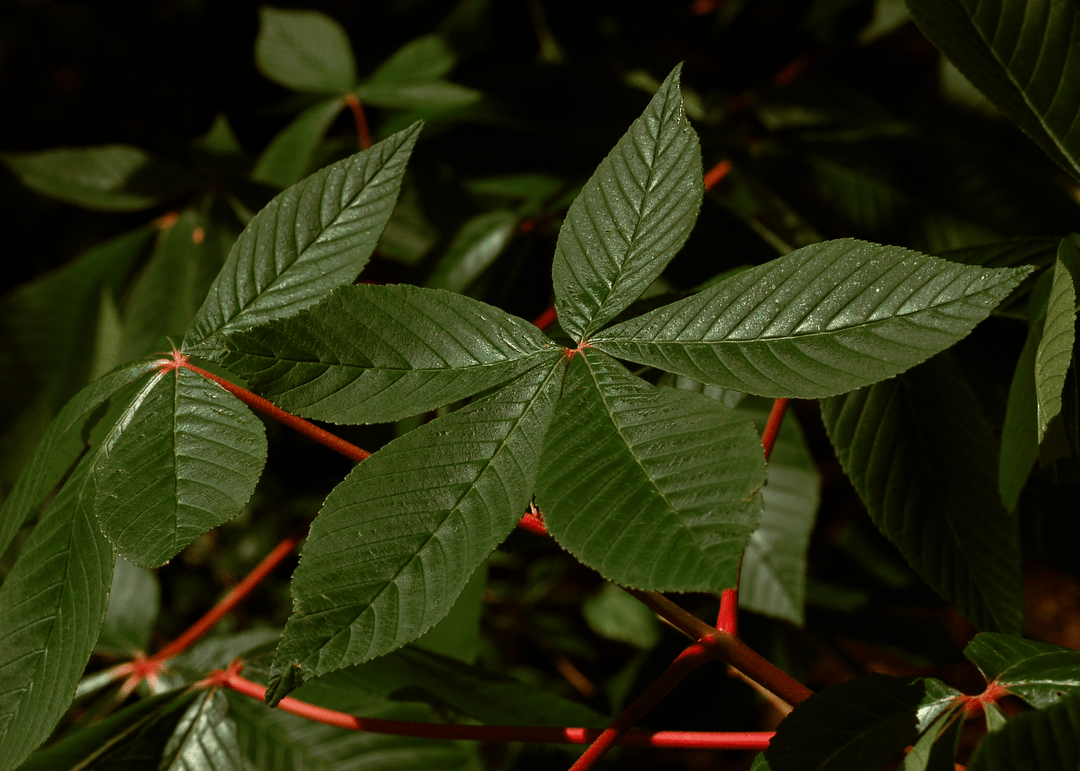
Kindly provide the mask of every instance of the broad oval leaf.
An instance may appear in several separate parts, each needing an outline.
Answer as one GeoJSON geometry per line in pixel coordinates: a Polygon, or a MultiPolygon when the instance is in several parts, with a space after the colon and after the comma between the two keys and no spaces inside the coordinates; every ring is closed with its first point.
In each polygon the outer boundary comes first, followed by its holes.
{"type": "Polygon", "coordinates": [[[1022,128],[1053,159],[1075,178],[1080,179],[1080,124],[1075,119],[1080,107],[1080,60],[1075,56],[1076,42],[1080,35],[1080,13],[1073,2],[1031,2],[1027,0],[908,0],[908,5],[919,28],[957,67],[963,74],[999,108],[1022,128]]]}
{"type": "Polygon", "coordinates": [[[260,156],[252,172],[252,179],[281,188],[285,188],[300,181],[310,169],[316,152],[326,132],[344,107],[343,99],[336,97],[321,102],[305,110],[276,135],[260,156]]]}
{"type": "MultiPolygon", "coordinates": [[[[1069,365],[1072,359],[1076,322],[1076,292],[1070,272],[1066,264],[1059,259],[1055,265],[1046,314],[1035,358],[1035,382],[1037,413],[1037,441],[1042,444],[1049,422],[1062,411],[1062,394],[1069,365]]],[[[1070,249],[1075,253],[1077,248],[1069,238],[1062,242],[1062,249],[1070,249]]]]}
{"type": "Polygon", "coordinates": [[[1080,652],[1046,643],[1037,642],[1009,635],[982,632],[964,649],[964,655],[978,666],[988,682],[993,682],[1039,709],[1055,703],[1068,694],[1080,693],[1080,652]]]}
{"type": "Polygon", "coordinates": [[[156,374],[133,399],[94,455],[92,475],[97,489],[95,507],[103,531],[120,554],[138,566],[156,567],[165,563],[198,536],[238,515],[253,491],[267,456],[264,425],[237,399],[216,384],[185,368],[156,374]]]}
{"type": "Polygon", "coordinates": [[[184,339],[185,350],[196,350],[217,333],[235,331],[291,315],[319,301],[329,290],[352,282],[367,262],[391,214],[405,168],[420,129],[419,122],[367,150],[325,168],[278,195],[252,219],[239,238],[184,339]]]}
{"type": "Polygon", "coordinates": [[[549,420],[561,370],[558,352],[545,362],[492,396],[427,424],[389,443],[359,465],[331,493],[313,523],[292,581],[294,610],[279,645],[268,693],[272,705],[299,682],[377,657],[417,638],[448,613],[472,573],[517,524],[531,497],[541,443],[549,420]]]}
{"type": "Polygon", "coordinates": [[[629,305],[650,285],[685,242],[698,216],[704,190],[699,141],[685,115],[679,83],[681,64],[669,74],[644,112],[602,162],[569,209],[559,235],[552,272],[559,323],[575,340],[583,341],[629,305]]]}
{"type": "Polygon", "coordinates": [[[1018,632],[1022,619],[1019,536],[1016,522],[1006,513],[997,493],[994,435],[961,368],[946,356],[940,356],[898,377],[821,403],[824,423],[844,470],[851,479],[875,524],[898,548],[915,571],[927,584],[981,629],[1018,632]]]}
{"type": "Polygon", "coordinates": [[[1018,768],[1027,771],[1061,771],[1080,767],[1080,695],[1075,694],[1052,706],[1018,715],[1010,719],[998,730],[984,737],[967,767],[971,771],[1011,771],[1018,768]]]}
{"type": "Polygon", "coordinates": [[[260,72],[268,78],[286,87],[299,91],[330,94],[342,94],[352,88],[356,81],[355,61],[347,34],[338,22],[318,11],[281,9],[264,6],[260,10],[260,27],[255,46],[255,61],[260,72]]]}
{"type": "Polygon", "coordinates": [[[739,559],[758,520],[762,497],[756,493],[766,479],[761,441],[749,419],[698,393],[651,386],[605,355],[588,349],[574,356],[543,448],[535,498],[551,535],[568,551],[611,581],[634,588],[665,591],[718,591],[736,584],[739,559]]]}
{"type": "Polygon", "coordinates": [[[897,247],[843,239],[808,246],[771,262],[741,272],[704,291],[609,328],[592,340],[594,346],[614,356],[653,366],[719,386],[769,397],[814,398],[838,394],[888,378],[921,362],[961,339],[1030,272],[1030,268],[992,269],[960,265],[897,247]]]}
{"type": "Polygon", "coordinates": [[[0,589],[0,727],[0,771],[11,771],[39,744],[48,737],[71,702],[95,644],[106,612],[113,569],[113,551],[100,531],[92,509],[94,482],[88,478],[89,461],[83,460],[37,524],[0,589]]]}
{"type": "Polygon", "coordinates": [[[489,305],[455,293],[403,285],[355,285],[334,290],[321,304],[292,318],[233,335],[222,341],[225,352],[215,357],[278,406],[301,416],[338,423],[371,423],[392,421],[440,407],[511,379],[539,364],[538,356],[558,349],[535,326],[489,305]]]}

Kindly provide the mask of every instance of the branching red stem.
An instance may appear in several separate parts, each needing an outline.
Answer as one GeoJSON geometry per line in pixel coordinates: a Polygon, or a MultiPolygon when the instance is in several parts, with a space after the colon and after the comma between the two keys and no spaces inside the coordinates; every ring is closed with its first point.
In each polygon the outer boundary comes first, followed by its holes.
{"type": "Polygon", "coordinates": [[[361,150],[368,150],[372,145],[372,141],[363,107],[358,97],[354,94],[349,93],[345,98],[345,104],[349,107],[352,112],[356,126],[361,150]]]}

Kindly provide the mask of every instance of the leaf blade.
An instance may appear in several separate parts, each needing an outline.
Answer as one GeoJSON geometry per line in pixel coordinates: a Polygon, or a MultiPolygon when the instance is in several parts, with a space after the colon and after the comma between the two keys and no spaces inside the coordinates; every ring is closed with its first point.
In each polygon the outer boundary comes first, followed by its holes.
{"type": "MultiPolygon", "coordinates": [[[[1035,359],[1035,375],[1037,418],[1037,441],[1042,444],[1049,423],[1062,410],[1062,394],[1069,365],[1072,359],[1076,321],[1076,292],[1070,272],[1065,263],[1059,258],[1055,264],[1047,310],[1035,359]]],[[[1069,249],[1077,254],[1077,248],[1069,238],[1062,242],[1061,249],[1069,249]]]]}
{"type": "Polygon", "coordinates": [[[347,34],[338,22],[318,11],[281,9],[264,6],[260,10],[260,27],[255,46],[255,62],[260,72],[269,79],[293,90],[324,94],[342,94],[356,83],[355,61],[347,34]]]}

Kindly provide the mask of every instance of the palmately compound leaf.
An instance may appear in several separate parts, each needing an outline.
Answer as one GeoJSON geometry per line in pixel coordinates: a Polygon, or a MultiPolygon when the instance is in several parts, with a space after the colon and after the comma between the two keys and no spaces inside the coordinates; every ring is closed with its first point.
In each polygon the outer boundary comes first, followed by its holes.
{"type": "Polygon", "coordinates": [[[217,333],[236,331],[294,314],[318,302],[329,290],[353,282],[370,257],[394,207],[405,167],[420,130],[419,122],[360,153],[325,168],[281,193],[253,218],[238,239],[184,339],[184,350],[196,350],[217,333]]]}
{"type": "Polygon", "coordinates": [[[237,399],[216,384],[185,368],[159,372],[137,393],[100,446],[94,450],[92,475],[97,489],[95,507],[103,531],[120,554],[139,566],[156,567],[165,563],[199,535],[237,516],[253,491],[267,457],[264,425],[237,399]]]}
{"type": "Polygon", "coordinates": [[[1042,708],[1055,703],[1068,694],[1080,694],[1080,652],[1046,643],[1037,642],[1009,635],[982,632],[964,649],[964,655],[978,666],[988,682],[993,682],[1037,708],[1042,708]]]}
{"type": "Polygon", "coordinates": [[[1073,2],[1031,2],[1027,0],[907,0],[912,16],[923,33],[954,63],[964,76],[1025,131],[1053,159],[1075,178],[1080,179],[1080,124],[1074,119],[1080,110],[1080,60],[1075,56],[1076,42],[1080,35],[1080,13],[1073,2]]]}
{"type": "Polygon", "coordinates": [[[89,459],[82,462],[41,517],[0,589],[0,723],[0,771],[15,769],[37,745],[48,737],[68,707],[97,640],[106,611],[113,570],[113,551],[100,531],[92,509],[93,481],[88,478],[89,459]]]}
{"type": "MultiPolygon", "coordinates": [[[[1062,411],[1062,394],[1069,366],[1072,360],[1076,323],[1076,292],[1070,272],[1066,264],[1059,259],[1055,265],[1046,314],[1035,358],[1035,384],[1037,411],[1037,436],[1039,444],[1043,442],[1049,422],[1062,411]]],[[[1062,242],[1062,249],[1071,249],[1075,254],[1077,247],[1070,238],[1062,242]]]]}
{"type": "Polygon", "coordinates": [[[587,349],[574,356],[543,448],[535,498],[550,532],[559,544],[612,582],[640,589],[668,591],[719,591],[735,584],[739,559],[758,520],[762,498],[757,492],[766,479],[762,445],[751,420],[698,393],[653,386],[633,376],[607,355],[587,349]]]}
{"type": "Polygon", "coordinates": [[[962,694],[937,680],[926,678],[897,678],[874,673],[830,687],[812,696],[800,705],[781,722],[765,754],[771,771],[854,771],[858,769],[878,769],[929,729],[937,718],[954,705],[962,694]]]}
{"type": "Polygon", "coordinates": [[[226,337],[216,358],[280,407],[305,417],[338,423],[388,422],[446,405],[518,376],[538,363],[537,357],[557,348],[533,325],[489,305],[455,293],[403,285],[357,285],[336,289],[322,303],[292,318],[226,337]]]}
{"type": "Polygon", "coordinates": [[[447,614],[473,572],[516,526],[531,497],[542,438],[547,428],[562,370],[560,350],[499,392],[423,426],[389,443],[359,465],[331,493],[314,521],[292,581],[294,612],[286,627],[273,666],[268,698],[275,704],[289,685],[377,657],[417,638],[447,614]]]}
{"type": "Polygon", "coordinates": [[[1017,525],[1000,503],[994,476],[996,462],[993,432],[959,366],[944,354],[898,377],[822,402],[823,421],[844,469],[853,482],[876,525],[897,547],[922,579],[982,630],[1018,632],[1023,608],[1017,525]]]}
{"type": "Polygon", "coordinates": [[[1058,771],[1080,767],[1080,695],[1073,694],[1052,706],[1018,715],[1010,719],[998,730],[986,736],[979,744],[967,767],[971,771],[1010,771],[1023,768],[1027,771],[1058,771]]]}
{"type": "Polygon", "coordinates": [[[671,371],[702,382],[762,396],[808,398],[834,395],[888,378],[926,359],[961,339],[1030,272],[1030,268],[992,269],[961,265],[897,247],[843,239],[807,246],[768,263],[741,272],[701,292],[605,330],[591,340],[594,347],[621,358],[671,371]]]}
{"type": "Polygon", "coordinates": [[[341,25],[320,11],[281,9],[264,6],[260,10],[260,27],[255,46],[255,61],[260,72],[268,78],[288,88],[311,93],[341,94],[352,88],[356,81],[355,61],[348,37],[341,25]]]}
{"type": "Polygon", "coordinates": [[[570,208],[560,232],[553,267],[555,305],[562,328],[581,342],[633,302],[654,280],[685,242],[698,216],[704,191],[699,142],[685,115],[679,83],[680,65],[670,73],[648,106],[597,169],[570,208]]]}

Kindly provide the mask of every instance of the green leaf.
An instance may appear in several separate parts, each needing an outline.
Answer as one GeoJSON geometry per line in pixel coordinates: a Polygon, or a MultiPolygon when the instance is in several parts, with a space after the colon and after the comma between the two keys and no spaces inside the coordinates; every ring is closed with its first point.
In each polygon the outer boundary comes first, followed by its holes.
{"type": "Polygon", "coordinates": [[[801,704],[780,723],[765,755],[772,771],[862,771],[879,768],[913,742],[963,694],[938,681],[927,678],[896,678],[880,674],[869,674],[820,691],[801,704]]]}
{"type": "Polygon", "coordinates": [[[244,771],[246,767],[238,744],[236,723],[229,717],[229,699],[221,688],[212,688],[203,692],[187,709],[174,731],[162,754],[160,768],[181,771],[244,771]]]}
{"type": "MultiPolygon", "coordinates": [[[[1042,445],[1048,423],[1062,411],[1062,393],[1068,368],[1072,358],[1076,321],[1076,292],[1069,269],[1059,258],[1055,264],[1047,311],[1035,360],[1035,380],[1037,407],[1037,441],[1042,445]]],[[[1074,236],[1062,241],[1061,249],[1077,253],[1077,246],[1073,241],[1074,236]]]]}
{"type": "Polygon", "coordinates": [[[427,35],[415,39],[405,44],[380,65],[370,77],[368,83],[393,83],[414,81],[437,80],[447,75],[454,66],[457,58],[454,52],[443,38],[437,35],[427,35]]]}
{"type": "Polygon", "coordinates": [[[441,80],[426,80],[417,82],[392,82],[384,83],[370,82],[362,84],[355,89],[357,95],[364,104],[387,108],[402,109],[414,109],[428,111],[452,109],[465,106],[479,100],[482,95],[478,91],[452,82],[441,80]]]}
{"type": "Polygon", "coordinates": [[[253,180],[281,188],[285,188],[298,182],[310,171],[317,151],[326,133],[344,106],[343,99],[336,97],[321,102],[305,110],[276,135],[260,156],[252,173],[253,180]]]}
{"type": "Polygon", "coordinates": [[[292,315],[317,302],[334,287],[351,283],[369,258],[391,214],[406,164],[421,127],[418,123],[363,152],[325,168],[275,197],[245,228],[193,322],[184,342],[185,350],[194,350],[217,333],[234,331],[292,315]]]}
{"type": "Polygon", "coordinates": [[[999,730],[986,736],[979,744],[967,768],[971,771],[1009,771],[1022,768],[1026,771],[1063,771],[1080,767],[1080,696],[1074,694],[1058,703],[1045,709],[1024,713],[1011,719],[999,730]]]}
{"type": "Polygon", "coordinates": [[[271,80],[293,90],[323,94],[340,95],[353,87],[356,81],[355,63],[351,46],[345,30],[333,19],[317,11],[280,9],[264,6],[260,8],[260,27],[255,46],[255,63],[260,72],[271,80]]]}
{"type": "Polygon", "coordinates": [[[605,582],[598,592],[587,598],[582,607],[582,613],[590,627],[595,633],[604,638],[632,645],[643,650],[650,650],[660,641],[660,631],[656,615],[635,598],[615,585],[605,582]]]}
{"type": "Polygon", "coordinates": [[[901,376],[849,394],[822,401],[822,417],[843,468],[853,482],[877,527],[893,542],[924,581],[981,629],[1018,631],[1023,615],[1017,526],[1004,509],[997,494],[994,436],[962,371],[948,356],[939,356],[901,376]]]}
{"type": "Polygon", "coordinates": [[[487,568],[486,563],[475,571],[447,615],[413,643],[415,647],[452,658],[467,664],[474,664],[479,654],[481,640],[481,619],[483,608],[483,600],[487,576],[487,568]]]}
{"type": "Polygon", "coordinates": [[[1004,634],[981,633],[964,649],[964,655],[978,666],[988,682],[993,682],[1039,709],[1055,703],[1066,695],[1080,693],[1080,652],[1004,634]]]}
{"type": "Polygon", "coordinates": [[[1008,511],[1014,511],[1038,455],[1036,387],[1035,382],[1035,369],[1036,353],[1041,337],[1039,326],[1033,325],[1030,329],[1016,364],[1009,391],[1002,432],[998,481],[1001,500],[1008,511]]]}
{"type": "Polygon", "coordinates": [[[113,144],[96,147],[52,149],[38,152],[0,155],[1,159],[24,185],[45,196],[93,210],[126,212],[147,209],[191,189],[195,182],[188,172],[172,163],[158,158],[136,147],[120,144],[113,144]]]}
{"type": "Polygon", "coordinates": [[[994,270],[956,264],[900,248],[844,239],[807,246],[771,262],[741,272],[704,291],[603,331],[591,344],[613,356],[665,369],[703,382],[763,396],[809,398],[835,395],[893,376],[948,347],[968,334],[1030,271],[1030,267],[994,270]]]}
{"type": "Polygon", "coordinates": [[[108,607],[94,653],[131,658],[137,653],[147,653],[153,627],[159,613],[161,589],[155,573],[128,562],[116,555],[108,607]]]}
{"type": "Polygon", "coordinates": [[[0,771],[15,769],[35,747],[48,737],[70,703],[95,644],[106,610],[113,569],[113,553],[99,529],[90,506],[94,486],[87,474],[88,463],[84,462],[67,482],[37,524],[0,590],[0,771]]]}
{"type": "Polygon", "coordinates": [[[93,457],[93,476],[97,490],[95,507],[103,531],[120,554],[137,565],[154,568],[165,563],[198,536],[238,515],[253,491],[266,459],[266,442],[263,424],[237,399],[216,384],[187,369],[179,368],[171,372],[159,371],[132,400],[93,457]]]}
{"type": "Polygon", "coordinates": [[[570,208],[560,232],[552,271],[559,323],[575,340],[583,341],[625,309],[650,285],[685,242],[698,216],[704,191],[699,142],[685,115],[679,83],[681,64],[670,73],[644,112],[601,163],[570,208]]]}
{"type": "Polygon", "coordinates": [[[756,492],[766,480],[761,442],[750,420],[697,393],[653,386],[632,375],[606,355],[587,349],[574,356],[543,449],[535,497],[549,531],[559,544],[610,581],[635,588],[665,591],[717,591],[735,584],[738,561],[757,522],[762,500],[756,492]]]}
{"type": "Polygon", "coordinates": [[[1076,178],[1080,178],[1080,128],[1074,119],[1080,108],[1080,61],[1073,56],[1074,42],[1080,34],[1080,16],[1072,2],[1029,2],[1025,0],[908,0],[908,5],[919,28],[957,67],[962,73],[1000,109],[1023,129],[1053,159],[1076,178]]]}
{"type": "Polygon", "coordinates": [[[901,771],[955,771],[958,740],[964,724],[964,717],[960,704],[940,714],[934,722],[927,728],[911,750],[905,757],[901,766],[901,771]]]}
{"type": "Polygon", "coordinates": [[[222,344],[225,351],[216,358],[265,396],[295,415],[339,423],[388,422],[446,405],[508,380],[537,365],[544,356],[558,348],[534,326],[487,304],[450,292],[403,285],[355,285],[334,290],[321,304],[292,318],[227,337],[222,344]]]}
{"type": "Polygon", "coordinates": [[[455,292],[462,292],[486,270],[505,249],[517,231],[519,216],[515,213],[503,208],[478,214],[467,221],[456,234],[447,251],[426,283],[428,287],[445,289],[455,292]]]}
{"type": "Polygon", "coordinates": [[[541,441],[549,421],[560,371],[561,354],[553,353],[545,362],[496,394],[438,419],[392,441],[354,469],[330,495],[313,523],[291,583],[295,606],[275,658],[269,693],[280,699],[283,674],[308,679],[380,656],[420,636],[447,614],[473,572],[515,526],[530,500],[541,441]]]}
{"type": "Polygon", "coordinates": [[[7,550],[16,534],[45,496],[70,470],[84,449],[84,441],[81,435],[83,427],[105,403],[122,389],[155,369],[157,365],[151,361],[124,366],[87,386],[68,402],[50,424],[33,455],[0,508],[0,554],[7,550]]]}

